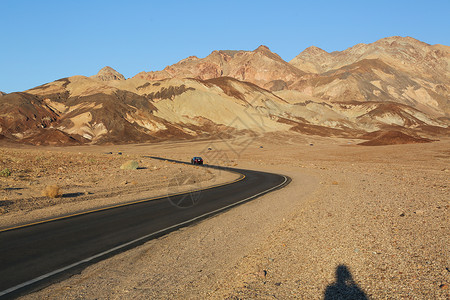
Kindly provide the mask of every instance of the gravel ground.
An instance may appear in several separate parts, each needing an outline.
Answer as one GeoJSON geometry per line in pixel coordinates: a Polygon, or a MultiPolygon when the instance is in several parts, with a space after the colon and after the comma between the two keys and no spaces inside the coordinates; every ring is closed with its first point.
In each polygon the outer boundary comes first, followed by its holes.
{"type": "MultiPolygon", "coordinates": [[[[341,299],[342,294],[351,299],[449,299],[450,272],[448,223],[450,191],[449,186],[450,139],[428,144],[369,147],[353,145],[359,141],[291,136],[269,136],[254,141],[252,145],[233,158],[238,167],[271,171],[290,175],[293,180],[289,186],[192,226],[185,228],[93,265],[68,279],[22,298],[27,299],[118,299],[127,298],[146,299],[150,298],[269,299],[341,299]]],[[[209,144],[185,143],[167,151],[167,145],[148,146],[153,153],[168,153],[175,158],[185,155],[189,151],[200,150],[209,144]]],[[[231,158],[233,151],[223,147],[221,151],[231,158]]]]}

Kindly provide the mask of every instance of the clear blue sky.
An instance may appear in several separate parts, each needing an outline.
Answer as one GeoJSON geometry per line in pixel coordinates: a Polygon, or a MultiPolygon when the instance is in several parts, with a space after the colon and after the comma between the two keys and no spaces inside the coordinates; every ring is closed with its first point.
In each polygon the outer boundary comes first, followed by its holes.
{"type": "Polygon", "coordinates": [[[343,50],[358,43],[371,43],[381,38],[395,35],[410,36],[428,43],[450,45],[450,0],[406,1],[401,0],[379,1],[337,1],[244,1],[170,1],[60,0],[56,1],[36,0],[0,0],[0,91],[9,92],[20,91],[62,78],[74,75],[94,75],[107,64],[129,78],[141,71],[159,70],[190,55],[205,57],[215,49],[232,49],[253,50],[263,43],[288,61],[309,46],[314,45],[328,51],[343,50]]]}

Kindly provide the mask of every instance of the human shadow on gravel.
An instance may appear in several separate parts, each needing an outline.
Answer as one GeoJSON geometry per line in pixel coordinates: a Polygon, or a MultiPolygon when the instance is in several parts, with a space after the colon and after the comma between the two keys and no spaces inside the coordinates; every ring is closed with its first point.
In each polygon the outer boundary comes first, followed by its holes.
{"type": "Polygon", "coordinates": [[[345,265],[339,265],[336,269],[336,281],[333,285],[329,285],[326,289],[324,295],[324,300],[348,300],[352,299],[359,300],[365,300],[369,299],[359,286],[355,283],[349,270],[345,265]]]}

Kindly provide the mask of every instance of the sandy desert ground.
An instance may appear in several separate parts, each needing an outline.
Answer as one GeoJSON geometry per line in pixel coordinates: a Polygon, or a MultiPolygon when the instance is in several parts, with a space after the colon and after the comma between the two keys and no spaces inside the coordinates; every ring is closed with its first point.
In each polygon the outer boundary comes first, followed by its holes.
{"type": "MultiPolygon", "coordinates": [[[[36,155],[36,151],[51,156],[72,157],[77,172],[51,171],[48,176],[64,182],[66,176],[78,186],[61,184],[66,193],[79,193],[85,187],[87,194],[50,200],[39,211],[49,210],[59,206],[51,201],[71,201],[79,211],[88,203],[100,201],[102,205],[109,205],[103,200],[88,201],[90,196],[107,192],[100,182],[98,188],[91,182],[84,182],[81,170],[88,168],[100,178],[109,173],[117,185],[112,189],[114,196],[125,194],[132,198],[137,192],[148,191],[140,175],[114,173],[124,158],[116,155],[119,150],[137,160],[147,169],[133,170],[147,172],[151,182],[159,182],[162,176],[170,177],[178,173],[195,172],[204,182],[231,179],[223,174],[209,174],[203,169],[158,162],[142,157],[149,154],[184,160],[201,153],[207,163],[235,165],[239,167],[280,173],[291,176],[292,182],[286,187],[199,223],[182,229],[100,262],[65,280],[23,297],[23,299],[175,299],[179,298],[192,299],[335,299],[342,293],[373,299],[450,299],[450,269],[449,251],[450,139],[446,138],[434,143],[367,147],[355,145],[359,140],[322,138],[289,134],[268,134],[257,138],[245,137],[231,141],[206,141],[117,146],[90,146],[66,148],[33,148],[29,155],[36,155]]],[[[9,215],[32,215],[33,204],[20,205],[8,202],[9,211],[3,211],[0,220],[5,223],[9,215]]],[[[11,178],[3,178],[1,195],[4,199],[15,193],[26,193],[22,185],[20,190],[8,189],[11,178]]],[[[31,180],[30,186],[49,183],[40,179],[47,176],[44,172],[39,178],[31,180]]],[[[29,151],[2,147],[2,160],[13,151],[29,151]]],[[[167,183],[153,189],[153,194],[167,192],[167,183]]],[[[31,203],[43,198],[36,197],[31,203]]]]}

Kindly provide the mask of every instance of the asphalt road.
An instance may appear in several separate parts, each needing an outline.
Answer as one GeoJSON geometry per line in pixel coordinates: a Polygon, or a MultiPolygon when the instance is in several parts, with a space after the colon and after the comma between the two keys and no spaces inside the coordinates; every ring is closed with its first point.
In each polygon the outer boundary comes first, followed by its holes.
{"type": "Polygon", "coordinates": [[[282,175],[246,170],[210,166],[204,165],[208,167],[231,170],[242,174],[240,179],[231,184],[218,186],[198,191],[165,197],[100,211],[65,218],[57,220],[0,232],[0,298],[12,298],[25,294],[80,271],[88,265],[117,253],[133,247],[177,229],[213,215],[289,184],[290,179],[282,175]]]}

